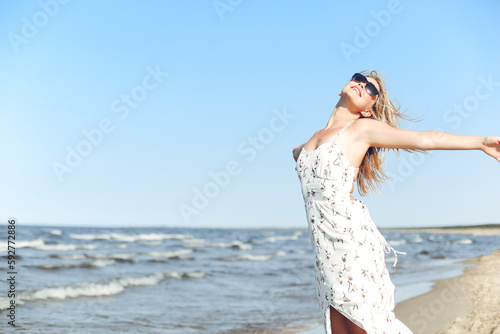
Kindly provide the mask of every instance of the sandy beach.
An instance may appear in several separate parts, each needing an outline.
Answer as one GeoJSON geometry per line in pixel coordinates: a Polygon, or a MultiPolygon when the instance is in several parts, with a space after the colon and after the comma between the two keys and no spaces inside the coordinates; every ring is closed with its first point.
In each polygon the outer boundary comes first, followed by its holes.
{"type": "Polygon", "coordinates": [[[498,275],[500,271],[500,249],[487,255],[464,261],[468,266],[460,276],[437,281],[432,291],[417,297],[399,303],[396,308],[396,316],[408,326],[416,334],[460,334],[470,333],[479,334],[483,333],[494,334],[500,334],[500,287],[498,275]]]}

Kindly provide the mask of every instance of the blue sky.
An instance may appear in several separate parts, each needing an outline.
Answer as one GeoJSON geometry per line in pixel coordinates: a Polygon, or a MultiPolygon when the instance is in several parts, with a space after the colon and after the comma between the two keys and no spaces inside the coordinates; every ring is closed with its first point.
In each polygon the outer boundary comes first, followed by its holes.
{"type": "MultiPolygon", "coordinates": [[[[315,131],[324,127],[335,105],[340,90],[354,72],[373,68],[384,73],[389,83],[389,90],[410,116],[423,118],[420,122],[403,125],[414,131],[437,130],[470,135],[500,135],[500,40],[499,3],[495,1],[382,1],[378,2],[221,0],[217,1],[45,1],[1,2],[0,44],[1,63],[0,143],[0,221],[16,216],[20,224],[86,226],[174,226],[197,227],[306,227],[304,208],[291,148],[308,140],[315,131]]],[[[500,222],[498,203],[500,179],[498,162],[478,151],[434,151],[427,155],[390,154],[385,169],[394,177],[383,185],[382,192],[363,199],[378,227],[453,225],[500,222]]]]}

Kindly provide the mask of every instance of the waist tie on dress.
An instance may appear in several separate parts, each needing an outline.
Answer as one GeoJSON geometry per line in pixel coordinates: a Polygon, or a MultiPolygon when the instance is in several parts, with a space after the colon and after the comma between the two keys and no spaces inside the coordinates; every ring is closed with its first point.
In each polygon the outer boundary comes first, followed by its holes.
{"type": "Polygon", "coordinates": [[[406,252],[403,252],[397,251],[391,246],[386,242],[384,248],[385,252],[387,253],[391,253],[392,250],[394,252],[395,260],[393,266],[394,267],[396,267],[397,261],[397,253],[399,253],[405,255],[406,255],[406,252]]]}
{"type": "Polygon", "coordinates": [[[378,229],[376,229],[377,234],[380,239],[380,240],[384,246],[384,249],[385,253],[391,253],[391,251],[394,252],[395,260],[393,266],[394,267],[396,267],[397,263],[397,253],[399,253],[405,255],[406,255],[406,252],[403,252],[397,251],[391,246],[390,245],[378,229]]]}

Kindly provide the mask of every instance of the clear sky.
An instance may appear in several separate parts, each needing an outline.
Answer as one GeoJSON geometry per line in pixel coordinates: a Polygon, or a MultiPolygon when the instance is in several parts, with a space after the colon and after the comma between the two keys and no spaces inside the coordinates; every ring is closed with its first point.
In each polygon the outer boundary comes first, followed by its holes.
{"type": "MultiPolygon", "coordinates": [[[[113,1],[43,0],[39,1],[3,1],[0,5],[0,74],[0,221],[17,216],[19,224],[89,226],[283,227],[306,227],[304,206],[291,149],[309,139],[314,132],[324,127],[338,99],[338,92],[356,71],[375,68],[386,75],[390,91],[410,116],[423,118],[420,122],[403,125],[414,131],[437,130],[470,135],[500,135],[500,26],[498,1],[283,1],[243,0],[113,1]]],[[[383,185],[382,193],[363,198],[378,227],[427,226],[499,222],[500,164],[480,151],[434,151],[427,155],[390,154],[385,170],[394,177],[383,185]]]]}

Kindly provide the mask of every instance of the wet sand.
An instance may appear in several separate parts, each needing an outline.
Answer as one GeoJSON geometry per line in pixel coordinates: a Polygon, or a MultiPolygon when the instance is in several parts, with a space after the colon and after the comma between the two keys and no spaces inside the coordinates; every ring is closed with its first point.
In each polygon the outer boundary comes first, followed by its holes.
{"type": "Polygon", "coordinates": [[[432,291],[400,303],[396,307],[395,312],[397,317],[402,321],[416,334],[461,334],[472,333],[479,334],[483,333],[494,334],[500,334],[500,276],[500,249],[488,255],[482,256],[464,261],[468,266],[464,271],[464,275],[436,281],[432,291]]]}

